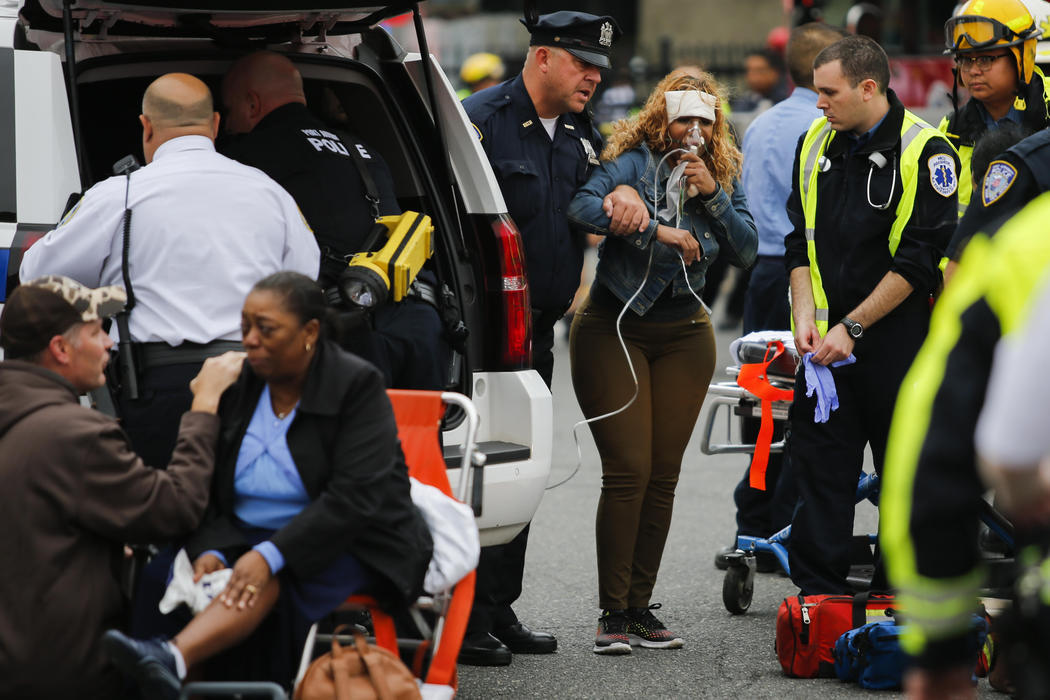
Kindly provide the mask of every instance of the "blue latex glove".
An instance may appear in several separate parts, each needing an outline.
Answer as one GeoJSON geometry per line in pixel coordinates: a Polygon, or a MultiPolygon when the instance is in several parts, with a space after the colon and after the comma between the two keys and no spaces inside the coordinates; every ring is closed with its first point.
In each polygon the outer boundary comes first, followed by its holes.
{"type": "MultiPolygon", "coordinates": [[[[805,377],[807,388],[806,396],[810,398],[816,391],[817,403],[814,413],[814,422],[823,423],[828,421],[831,412],[839,407],[839,403],[834,379],[829,367],[812,361],[813,352],[806,352],[803,357],[805,377]]],[[[851,354],[845,359],[832,363],[830,367],[838,367],[853,364],[856,360],[855,355],[851,354]]]]}

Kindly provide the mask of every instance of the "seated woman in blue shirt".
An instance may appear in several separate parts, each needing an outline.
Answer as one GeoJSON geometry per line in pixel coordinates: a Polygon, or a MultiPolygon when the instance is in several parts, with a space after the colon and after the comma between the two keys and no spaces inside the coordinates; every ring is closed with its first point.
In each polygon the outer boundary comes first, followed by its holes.
{"type": "Polygon", "coordinates": [[[749,268],[757,252],[757,234],[739,179],[741,156],[728,131],[722,91],[710,74],[690,69],[677,71],[661,80],[636,119],[618,122],[602,156],[602,164],[575,196],[568,211],[570,221],[585,232],[603,235],[596,276],[588,299],[576,313],[569,338],[574,389],[585,417],[604,417],[590,424],[602,460],[603,484],[596,517],[600,618],[593,652],[601,654],[630,654],[632,644],[661,649],[681,647],[684,642],[651,613],[661,606],[649,604],[669,527],[682,455],[694,427],[713,372],[716,354],[710,319],[700,300],[707,268],[717,256],[727,256],[736,265],[749,268]],[[601,200],[618,185],[634,186],[650,208],[651,222],[646,230],[623,236],[611,235],[601,200]],[[637,378],[637,388],[619,341],[620,330],[637,378]]]}
{"type": "Polygon", "coordinates": [[[187,545],[197,577],[233,564],[232,576],[225,590],[170,642],[135,640],[113,630],[102,640],[114,663],[139,683],[146,697],[176,698],[186,669],[239,644],[208,667],[208,676],[224,675],[245,680],[272,680],[288,684],[308,626],[337,607],[352,593],[367,592],[395,605],[415,600],[432,552],[429,531],[411,500],[407,470],[397,437],[397,428],[379,371],[327,340],[322,329],[326,308],[320,287],[299,273],[281,272],[259,281],[246,299],[242,313],[243,342],[248,360],[238,381],[224,395],[220,409],[221,426],[211,500],[203,524],[187,545]]]}

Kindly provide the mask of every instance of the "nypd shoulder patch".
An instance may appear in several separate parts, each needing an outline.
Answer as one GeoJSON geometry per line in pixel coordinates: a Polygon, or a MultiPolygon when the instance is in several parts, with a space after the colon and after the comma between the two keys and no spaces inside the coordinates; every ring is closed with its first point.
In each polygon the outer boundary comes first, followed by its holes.
{"type": "Polygon", "coordinates": [[[1017,171],[1009,162],[997,160],[991,163],[985,173],[982,183],[982,202],[986,208],[1001,198],[1011,187],[1017,176],[1017,171]]]}
{"type": "Polygon", "coordinates": [[[483,136],[481,131],[480,130],[475,124],[471,123],[471,125],[473,128],[478,140],[481,141],[483,140],[483,136]]]}
{"type": "Polygon", "coordinates": [[[928,160],[928,165],[931,185],[936,192],[944,197],[948,197],[957,191],[958,181],[955,169],[955,163],[952,157],[944,153],[931,156],[928,160]]]}

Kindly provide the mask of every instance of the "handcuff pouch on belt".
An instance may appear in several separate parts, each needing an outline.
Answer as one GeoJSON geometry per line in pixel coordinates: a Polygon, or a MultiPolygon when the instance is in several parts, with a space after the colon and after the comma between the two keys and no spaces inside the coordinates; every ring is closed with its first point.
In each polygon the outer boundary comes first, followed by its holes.
{"type": "Polygon", "coordinates": [[[749,485],[758,490],[766,490],[766,474],[773,432],[772,401],[790,401],[793,397],[793,391],[776,387],[769,381],[768,368],[785,350],[782,341],[770,341],[767,345],[766,352],[762,362],[742,364],[737,377],[737,384],[759,398],[761,411],[760,428],[749,473],[749,485]]]}

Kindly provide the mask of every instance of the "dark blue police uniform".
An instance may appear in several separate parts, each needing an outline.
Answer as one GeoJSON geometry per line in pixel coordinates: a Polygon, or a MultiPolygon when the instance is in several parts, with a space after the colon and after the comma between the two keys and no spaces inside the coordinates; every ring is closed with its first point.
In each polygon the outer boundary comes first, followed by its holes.
{"type": "MultiPolygon", "coordinates": [[[[351,254],[361,252],[377,216],[401,214],[389,168],[380,154],[354,135],[333,129],[312,114],[304,104],[293,102],[277,107],[258,122],[250,133],[231,138],[222,144],[224,155],[262,170],[288,191],[296,201],[313,230],[321,251],[320,283],[326,288],[335,285],[351,254]],[[360,168],[354,161],[359,156],[371,177],[376,191],[367,195],[360,168]],[[367,198],[374,195],[379,201],[373,205],[367,198]]],[[[410,296],[398,303],[385,303],[374,309],[374,334],[356,334],[352,350],[376,364],[383,372],[388,386],[406,389],[444,390],[449,348],[443,337],[443,324],[436,308],[428,303],[410,296]]],[[[428,270],[421,275],[431,282],[435,279],[428,270]]]]}
{"type": "MultiPolygon", "coordinates": [[[[552,137],[545,128],[526,89],[522,74],[515,78],[472,95],[462,102],[476,129],[503,194],[509,212],[522,234],[533,313],[533,366],[550,388],[553,371],[554,326],[570,305],[580,282],[583,257],[583,235],[570,231],[567,215],[568,205],[577,188],[585,183],[597,162],[603,143],[588,113],[565,112],[559,116],[552,137]]],[[[511,662],[507,648],[516,653],[551,653],[557,648],[553,635],[533,632],[519,623],[510,605],[520,596],[529,526],[508,544],[483,548],[479,564],[474,604],[465,641],[459,657],[460,664],[503,665],[511,662]],[[492,647],[501,642],[508,648],[492,647]]],[[[610,68],[609,51],[620,31],[613,19],[578,12],[562,11],[521,20],[531,34],[530,45],[561,48],[581,61],[602,68],[610,68]]]]}
{"type": "Polygon", "coordinates": [[[953,260],[959,260],[965,245],[973,235],[979,232],[991,233],[1033,199],[1050,188],[1050,128],[1045,128],[1017,143],[995,159],[982,176],[980,185],[974,193],[966,213],[960,221],[948,247],[946,255],[953,260]]]}
{"type": "Polygon", "coordinates": [[[582,236],[570,231],[566,211],[575,190],[586,181],[602,149],[602,140],[587,113],[560,115],[552,141],[543,125],[520,76],[470,96],[463,103],[469,117],[479,132],[482,144],[500,186],[510,214],[522,235],[533,311],[533,364],[549,388],[552,379],[554,326],[568,308],[580,283],[584,245],[582,236]]]}

